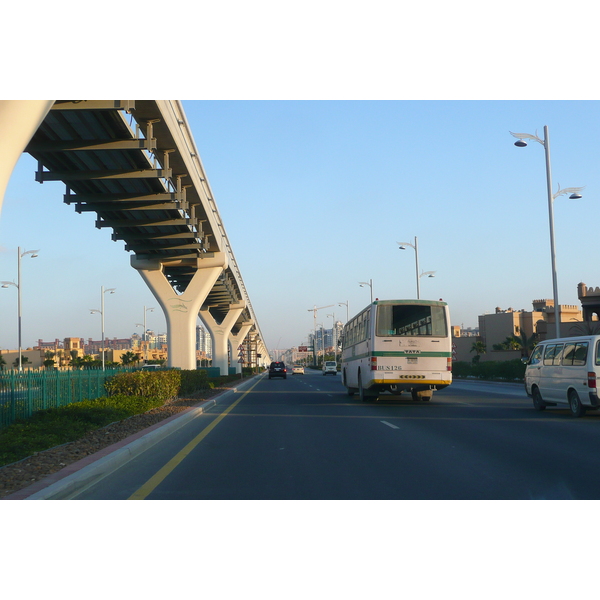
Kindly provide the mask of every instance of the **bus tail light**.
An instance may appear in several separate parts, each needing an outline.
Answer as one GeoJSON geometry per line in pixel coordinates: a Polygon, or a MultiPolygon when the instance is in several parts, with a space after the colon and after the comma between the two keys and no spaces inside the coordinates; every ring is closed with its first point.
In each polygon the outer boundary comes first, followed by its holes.
{"type": "Polygon", "coordinates": [[[592,389],[596,389],[597,385],[596,378],[596,373],[594,372],[588,372],[588,388],[592,389]]]}
{"type": "Polygon", "coordinates": [[[373,356],[370,360],[371,364],[371,369],[372,371],[376,371],[377,369],[377,357],[373,356]]]}
{"type": "Polygon", "coordinates": [[[452,371],[452,359],[451,357],[447,357],[447,371],[452,371]]]}

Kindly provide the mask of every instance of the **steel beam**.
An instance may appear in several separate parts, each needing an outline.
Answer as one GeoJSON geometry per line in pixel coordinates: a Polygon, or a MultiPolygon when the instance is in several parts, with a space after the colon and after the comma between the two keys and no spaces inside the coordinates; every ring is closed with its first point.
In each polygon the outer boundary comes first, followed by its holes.
{"type": "Polygon", "coordinates": [[[94,151],[103,150],[143,150],[152,151],[156,149],[157,143],[155,138],[151,139],[139,138],[141,139],[107,140],[84,140],[62,141],[32,142],[26,147],[25,152],[33,153],[46,152],[94,151]]]}
{"type": "Polygon", "coordinates": [[[154,179],[159,178],[170,179],[172,176],[172,169],[150,169],[128,170],[120,170],[75,171],[68,171],[64,172],[54,171],[46,171],[38,170],[35,174],[35,181],[42,183],[45,181],[71,181],[94,180],[121,179],[154,179]]]}

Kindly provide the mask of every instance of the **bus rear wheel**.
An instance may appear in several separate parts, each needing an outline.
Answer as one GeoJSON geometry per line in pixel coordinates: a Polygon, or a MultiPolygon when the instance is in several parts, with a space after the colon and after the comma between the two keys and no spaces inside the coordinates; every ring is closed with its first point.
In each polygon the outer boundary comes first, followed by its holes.
{"type": "Polygon", "coordinates": [[[358,387],[359,397],[362,402],[370,402],[374,400],[375,396],[372,395],[363,388],[361,375],[359,372],[358,377],[358,387]]]}
{"type": "Polygon", "coordinates": [[[357,392],[356,388],[352,388],[347,385],[346,372],[344,368],[343,375],[343,385],[347,388],[346,392],[349,397],[355,396],[353,395],[357,392]]]}

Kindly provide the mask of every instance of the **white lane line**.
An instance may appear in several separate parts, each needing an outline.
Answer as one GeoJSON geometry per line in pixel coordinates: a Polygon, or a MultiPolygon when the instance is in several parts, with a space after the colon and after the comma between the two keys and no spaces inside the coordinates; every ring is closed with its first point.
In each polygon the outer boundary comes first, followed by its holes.
{"type": "Polygon", "coordinates": [[[381,420],[383,421],[380,422],[394,429],[398,429],[400,428],[395,425],[386,421],[381,420]]]}

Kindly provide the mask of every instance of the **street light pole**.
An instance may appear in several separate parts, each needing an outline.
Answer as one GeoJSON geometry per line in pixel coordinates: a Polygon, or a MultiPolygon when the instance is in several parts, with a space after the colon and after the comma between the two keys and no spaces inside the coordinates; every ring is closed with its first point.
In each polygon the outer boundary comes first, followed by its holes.
{"type": "Polygon", "coordinates": [[[346,322],[348,322],[349,318],[349,301],[345,301],[347,302],[340,302],[339,301],[338,306],[346,306],[347,317],[346,322]]]}
{"type": "Polygon", "coordinates": [[[404,250],[406,246],[410,246],[415,250],[416,272],[417,297],[417,299],[420,299],[420,285],[419,266],[418,243],[417,235],[414,239],[414,244],[407,242],[397,242],[400,250],[404,250]]]}
{"type": "Polygon", "coordinates": [[[147,363],[147,337],[146,330],[146,317],[147,311],[149,311],[153,312],[154,308],[147,308],[144,305],[143,331],[144,351],[144,363],[147,363]]]}
{"type": "Polygon", "coordinates": [[[365,285],[369,286],[370,288],[370,293],[371,305],[373,302],[373,296],[372,279],[370,279],[369,282],[359,282],[360,287],[362,287],[365,285]]]}
{"type": "Polygon", "coordinates": [[[333,326],[332,327],[332,337],[334,352],[334,360],[337,365],[337,338],[335,324],[335,315],[334,313],[326,315],[332,317],[333,326]]]}
{"type": "Polygon", "coordinates": [[[18,368],[19,372],[22,372],[22,313],[21,282],[21,258],[30,254],[32,258],[37,258],[39,250],[36,250],[21,252],[21,247],[18,247],[18,264],[17,283],[5,281],[0,282],[3,288],[6,288],[11,285],[17,288],[18,296],[18,368]]]}
{"type": "Polygon", "coordinates": [[[515,145],[516,147],[527,147],[526,139],[531,139],[541,144],[544,148],[545,152],[546,174],[548,201],[549,221],[552,275],[556,338],[561,338],[560,327],[561,318],[558,290],[555,245],[554,222],[553,203],[555,198],[563,194],[571,193],[570,199],[579,199],[582,197],[580,193],[585,187],[566,188],[561,191],[559,183],[559,190],[553,195],[552,190],[551,166],[550,153],[550,147],[548,126],[544,125],[544,140],[540,139],[537,135],[522,133],[517,133],[509,132],[514,137],[519,138],[515,145]]]}
{"type": "Polygon", "coordinates": [[[104,316],[105,312],[104,303],[104,294],[108,292],[112,294],[115,292],[116,288],[109,288],[105,290],[103,285],[101,288],[101,310],[94,309],[90,309],[91,314],[96,313],[100,313],[101,315],[102,340],[101,342],[102,346],[101,350],[102,356],[102,370],[105,371],[105,342],[104,344],[105,336],[105,323],[104,316]]]}

